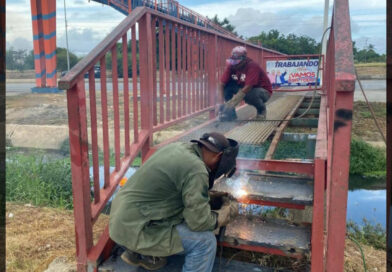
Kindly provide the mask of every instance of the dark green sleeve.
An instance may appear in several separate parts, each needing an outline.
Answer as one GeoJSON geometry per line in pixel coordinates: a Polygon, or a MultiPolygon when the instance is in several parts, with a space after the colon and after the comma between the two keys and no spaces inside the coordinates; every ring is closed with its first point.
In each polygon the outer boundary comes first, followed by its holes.
{"type": "Polygon", "coordinates": [[[208,188],[208,175],[203,173],[199,173],[191,176],[184,182],[182,190],[182,198],[184,205],[183,215],[186,222],[189,228],[193,231],[210,231],[214,230],[216,223],[216,214],[211,211],[209,203],[208,188]]]}

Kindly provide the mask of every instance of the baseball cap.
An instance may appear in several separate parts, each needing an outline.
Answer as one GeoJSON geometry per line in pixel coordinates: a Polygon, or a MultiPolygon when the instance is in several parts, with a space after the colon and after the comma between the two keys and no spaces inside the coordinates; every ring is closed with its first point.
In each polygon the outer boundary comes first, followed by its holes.
{"type": "Polygon", "coordinates": [[[245,47],[243,46],[237,46],[232,49],[231,56],[230,58],[226,60],[226,64],[232,66],[239,64],[241,61],[245,59],[247,55],[247,51],[245,47]]]}
{"type": "Polygon", "coordinates": [[[230,142],[229,141],[223,134],[216,132],[212,132],[210,133],[206,133],[198,140],[191,140],[191,142],[195,142],[199,143],[204,146],[211,151],[216,153],[223,152],[226,148],[230,146],[230,142]]]}

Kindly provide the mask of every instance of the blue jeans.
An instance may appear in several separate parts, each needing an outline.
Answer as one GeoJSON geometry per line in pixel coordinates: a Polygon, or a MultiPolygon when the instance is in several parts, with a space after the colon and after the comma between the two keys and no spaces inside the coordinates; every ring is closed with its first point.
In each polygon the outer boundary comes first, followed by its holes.
{"type": "Polygon", "coordinates": [[[182,272],[211,272],[213,268],[216,253],[217,243],[214,233],[212,231],[198,232],[191,231],[186,224],[187,223],[183,223],[176,226],[176,228],[181,238],[184,251],[180,254],[185,255],[185,262],[182,269],[182,272]]]}

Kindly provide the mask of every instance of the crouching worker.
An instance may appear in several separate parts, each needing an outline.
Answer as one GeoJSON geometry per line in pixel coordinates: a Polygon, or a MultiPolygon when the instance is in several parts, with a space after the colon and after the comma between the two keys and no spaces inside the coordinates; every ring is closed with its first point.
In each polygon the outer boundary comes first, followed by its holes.
{"type": "Polygon", "coordinates": [[[156,270],[165,266],[167,256],[178,254],[186,255],[182,271],[203,272],[212,271],[214,261],[216,253],[216,239],[213,231],[228,224],[238,213],[238,203],[226,197],[222,197],[223,204],[219,210],[211,210],[209,203],[211,199],[209,192],[213,185],[215,179],[223,175],[230,176],[234,173],[238,151],[238,144],[235,140],[225,138],[222,134],[212,132],[204,134],[199,140],[192,140],[190,144],[182,143],[176,143],[170,144],[160,149],[144,163],[128,181],[118,193],[112,203],[110,216],[109,231],[111,239],[127,249],[121,257],[126,263],[137,266],[141,266],[148,270],[156,270]]]}
{"type": "Polygon", "coordinates": [[[220,108],[219,117],[220,121],[231,121],[237,119],[235,108],[242,100],[258,109],[256,119],[261,121],[266,119],[266,109],[265,104],[272,94],[272,87],[269,78],[263,69],[254,61],[247,57],[247,51],[245,47],[241,46],[233,47],[231,57],[226,62],[226,68],[221,78],[221,81],[219,85],[219,92],[222,96],[225,102],[220,108]]]}

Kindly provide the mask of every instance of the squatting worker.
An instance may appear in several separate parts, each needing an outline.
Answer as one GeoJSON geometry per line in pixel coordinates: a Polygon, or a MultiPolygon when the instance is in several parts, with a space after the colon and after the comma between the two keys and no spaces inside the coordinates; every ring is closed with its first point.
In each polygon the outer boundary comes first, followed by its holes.
{"type": "Polygon", "coordinates": [[[237,119],[235,107],[244,99],[247,104],[254,106],[257,110],[256,120],[265,120],[266,116],[266,111],[265,102],[269,99],[272,94],[272,87],[268,76],[262,68],[254,61],[247,57],[247,49],[243,46],[237,46],[232,49],[232,53],[230,58],[226,60],[226,68],[221,78],[221,81],[219,85],[219,92],[226,103],[220,107],[222,121],[229,121],[237,119]]]}
{"type": "Polygon", "coordinates": [[[229,176],[235,171],[235,163],[238,152],[238,142],[226,138],[221,134],[213,132],[204,134],[199,140],[193,140],[189,143],[176,143],[170,144],[160,149],[144,163],[126,183],[116,196],[112,203],[110,217],[109,231],[111,239],[126,249],[121,257],[127,264],[141,266],[149,270],[157,270],[166,264],[166,257],[175,254],[185,254],[185,261],[182,271],[203,272],[208,272],[212,270],[216,252],[216,238],[213,231],[228,224],[238,213],[238,203],[218,193],[209,193],[215,179],[224,175],[229,176]],[[220,209],[212,210],[208,202],[212,202],[219,197],[222,204],[220,209]]]}

